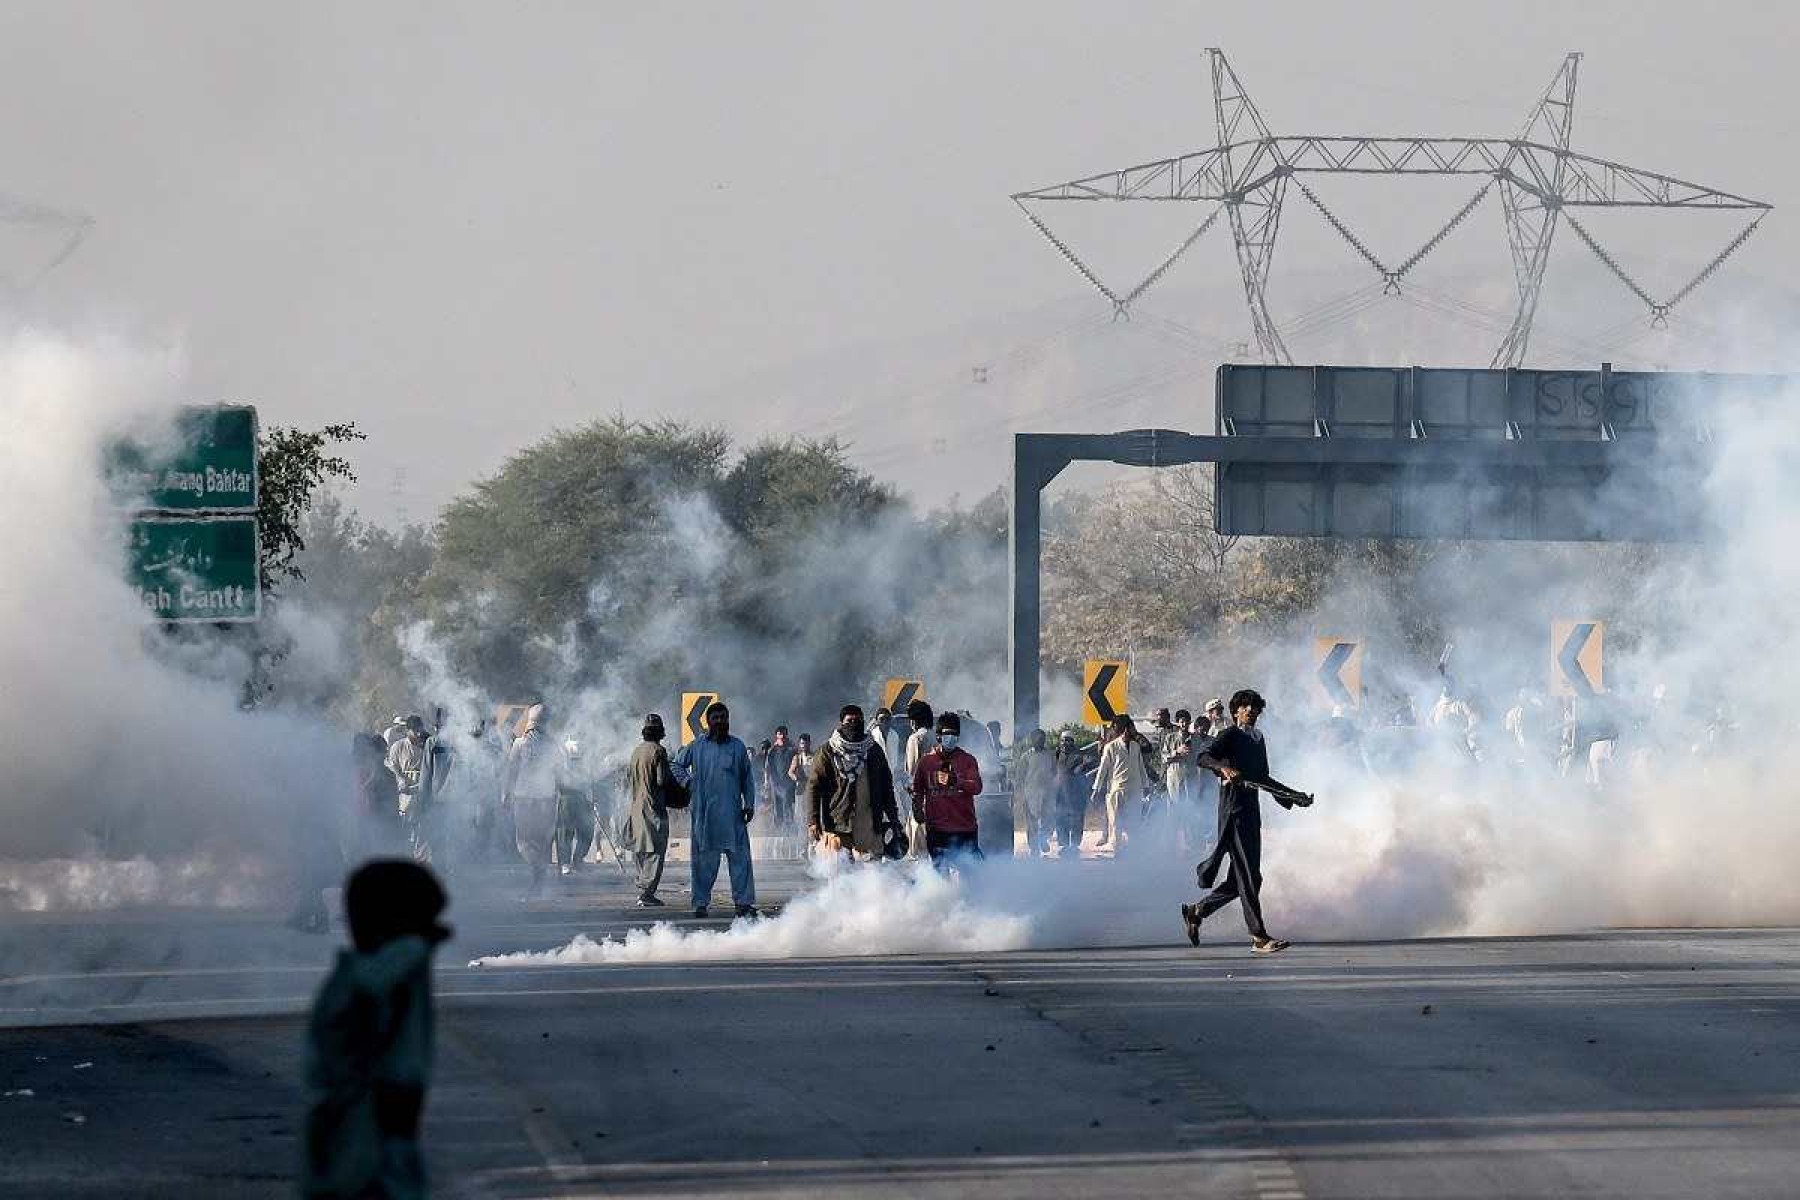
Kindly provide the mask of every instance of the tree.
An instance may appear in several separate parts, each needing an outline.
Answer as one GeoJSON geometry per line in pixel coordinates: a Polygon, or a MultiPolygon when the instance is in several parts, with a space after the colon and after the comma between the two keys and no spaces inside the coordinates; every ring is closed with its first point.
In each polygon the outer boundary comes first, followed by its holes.
{"type": "Polygon", "coordinates": [[[1010,532],[1010,505],[1005,487],[997,487],[968,508],[962,508],[954,496],[949,506],[932,512],[930,520],[936,535],[941,537],[974,539],[997,550],[1004,550],[1008,543],[1010,532]]]}
{"type": "Polygon", "coordinates": [[[1237,541],[1213,531],[1212,479],[1203,470],[1189,467],[1162,470],[1150,477],[1109,488],[1094,505],[1065,506],[1058,521],[1046,523],[1045,646],[1052,661],[1067,665],[1085,658],[1165,652],[1199,633],[1211,633],[1225,618],[1236,584],[1226,565],[1237,541]]]}
{"type": "MultiPolygon", "coordinates": [[[[349,461],[331,448],[365,438],[353,423],[335,423],[314,431],[276,425],[259,434],[257,450],[258,472],[258,563],[259,585],[265,609],[274,606],[284,584],[304,582],[305,574],[297,559],[306,548],[305,523],[319,489],[331,480],[353,481],[356,477],[349,461]]],[[[293,649],[291,638],[264,621],[243,632],[222,631],[221,636],[245,644],[250,664],[242,689],[242,703],[250,708],[269,698],[279,685],[279,669],[293,649]]]]}
{"type": "Polygon", "coordinates": [[[295,559],[307,547],[302,525],[319,488],[330,480],[352,482],[357,478],[348,459],[330,448],[366,438],[353,423],[336,423],[311,432],[292,427],[274,426],[258,436],[258,484],[259,576],[265,602],[274,597],[281,582],[303,580],[305,575],[295,559]]]}
{"type": "Polygon", "coordinates": [[[834,513],[842,520],[857,521],[871,519],[896,503],[893,491],[847,463],[845,447],[836,439],[765,439],[749,447],[721,480],[718,491],[723,514],[734,528],[755,540],[767,542],[800,532],[821,514],[834,513]]]}

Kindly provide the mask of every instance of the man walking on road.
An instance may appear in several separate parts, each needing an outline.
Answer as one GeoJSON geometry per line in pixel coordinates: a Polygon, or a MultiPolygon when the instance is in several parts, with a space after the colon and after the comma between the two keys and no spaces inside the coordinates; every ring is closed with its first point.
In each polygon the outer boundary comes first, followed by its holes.
{"type": "Polygon", "coordinates": [[[765,765],[767,775],[771,784],[771,794],[767,801],[773,808],[775,825],[778,834],[791,834],[802,824],[800,812],[796,805],[796,784],[790,773],[796,752],[790,740],[787,726],[781,724],[774,729],[765,765]]]}
{"type": "Polygon", "coordinates": [[[1106,832],[1100,848],[1111,848],[1116,856],[1129,839],[1124,829],[1137,817],[1149,790],[1153,771],[1149,742],[1138,732],[1129,714],[1119,714],[1112,719],[1093,784],[1094,798],[1103,802],[1106,816],[1106,832]]]}
{"type": "Polygon", "coordinates": [[[932,750],[934,744],[933,711],[929,703],[921,699],[914,699],[907,705],[907,715],[911,730],[904,746],[901,769],[898,775],[902,789],[908,794],[906,807],[910,820],[907,831],[912,853],[915,858],[926,852],[925,830],[915,815],[918,809],[913,792],[913,783],[919,762],[932,750]]]}
{"type": "Polygon", "coordinates": [[[1286,808],[1310,806],[1312,798],[1272,779],[1264,735],[1255,726],[1266,705],[1259,693],[1246,689],[1233,694],[1229,705],[1235,724],[1218,735],[1200,756],[1198,765],[1217,774],[1221,781],[1218,814],[1218,841],[1210,855],[1196,869],[1199,886],[1212,889],[1199,903],[1182,905],[1181,912],[1190,944],[1198,945],[1201,921],[1234,900],[1239,900],[1254,952],[1271,953],[1286,949],[1290,943],[1270,936],[1263,922],[1260,900],[1260,860],[1261,816],[1257,790],[1266,790],[1286,808]],[[1212,883],[1227,856],[1231,862],[1226,878],[1215,888],[1212,883]]]}
{"type": "Polygon", "coordinates": [[[849,703],[840,710],[839,723],[821,751],[806,790],[807,831],[811,842],[822,842],[832,851],[847,851],[859,859],[900,858],[907,848],[899,820],[892,772],[875,732],[865,728],[862,708],[849,703]]]}
{"type": "Polygon", "coordinates": [[[668,754],[661,743],[666,735],[663,721],[659,714],[651,713],[645,717],[640,744],[633,751],[626,769],[630,791],[630,805],[622,839],[623,848],[633,854],[637,871],[638,907],[661,907],[665,904],[656,894],[662,878],[669,836],[667,801],[669,788],[673,781],[668,754]]]}
{"type": "Polygon", "coordinates": [[[750,840],[747,828],[754,817],[756,792],[750,755],[743,742],[730,734],[728,708],[716,700],[704,712],[708,735],[680,750],[672,765],[678,779],[685,782],[690,792],[692,898],[695,918],[707,918],[721,853],[727,858],[732,895],[737,917],[757,916],[750,840]]]}
{"type": "Polygon", "coordinates": [[[574,737],[564,740],[557,778],[558,808],[554,847],[562,876],[567,877],[577,873],[594,844],[598,817],[580,741],[574,737]]]}
{"type": "Polygon", "coordinates": [[[559,752],[548,738],[549,709],[541,702],[528,709],[523,732],[514,739],[507,756],[500,803],[512,813],[518,851],[530,867],[530,883],[522,899],[531,900],[541,892],[555,834],[557,817],[559,752]]]}
{"type": "Polygon", "coordinates": [[[1032,856],[1048,852],[1052,826],[1055,820],[1056,786],[1055,764],[1043,730],[1037,728],[1015,750],[1012,767],[1015,827],[1024,832],[1027,851],[1032,856]]]}
{"type": "Polygon", "coordinates": [[[1094,769],[1094,759],[1077,745],[1072,733],[1066,730],[1060,733],[1053,760],[1054,798],[1054,832],[1058,845],[1058,858],[1078,857],[1084,833],[1089,787],[1085,776],[1094,769]]]}
{"type": "Polygon", "coordinates": [[[937,718],[937,747],[919,759],[913,778],[912,803],[915,820],[924,827],[926,848],[933,863],[965,856],[981,858],[975,802],[983,787],[978,763],[972,755],[959,747],[961,727],[959,714],[948,711],[937,718]]]}

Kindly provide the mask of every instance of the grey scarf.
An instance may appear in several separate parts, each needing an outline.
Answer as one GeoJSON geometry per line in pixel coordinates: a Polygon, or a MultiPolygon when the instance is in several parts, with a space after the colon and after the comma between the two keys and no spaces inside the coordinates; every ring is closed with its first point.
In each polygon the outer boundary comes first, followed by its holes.
{"type": "Polygon", "coordinates": [[[845,785],[853,785],[867,763],[870,750],[875,744],[873,737],[866,734],[860,741],[852,742],[845,738],[841,727],[833,731],[826,744],[826,748],[832,756],[834,768],[845,785]]]}

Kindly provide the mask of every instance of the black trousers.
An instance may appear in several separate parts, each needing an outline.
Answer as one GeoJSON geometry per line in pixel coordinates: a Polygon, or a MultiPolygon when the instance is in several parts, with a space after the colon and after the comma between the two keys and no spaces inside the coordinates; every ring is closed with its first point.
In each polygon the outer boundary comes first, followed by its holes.
{"type": "Polygon", "coordinates": [[[926,828],[926,848],[931,860],[934,864],[947,857],[953,860],[960,857],[985,858],[979,846],[978,835],[975,831],[961,832],[940,831],[926,828]]]}
{"type": "Polygon", "coordinates": [[[595,839],[596,831],[596,815],[592,806],[583,795],[564,794],[559,799],[555,843],[559,864],[568,865],[581,862],[585,858],[595,839]]]}
{"type": "Polygon", "coordinates": [[[1077,852],[1083,837],[1087,799],[1087,792],[1079,787],[1063,783],[1054,799],[1052,827],[1060,846],[1059,853],[1066,855],[1077,852]]]}
{"type": "Polygon", "coordinates": [[[1240,903],[1246,926],[1253,939],[1263,939],[1269,936],[1263,921],[1260,899],[1261,876],[1260,867],[1261,830],[1260,812],[1253,808],[1246,810],[1230,799],[1222,798],[1219,811],[1218,841],[1210,855],[1199,867],[1202,887],[1210,884],[1223,860],[1230,860],[1227,875],[1200,903],[1200,915],[1204,919],[1235,900],[1240,903]]]}

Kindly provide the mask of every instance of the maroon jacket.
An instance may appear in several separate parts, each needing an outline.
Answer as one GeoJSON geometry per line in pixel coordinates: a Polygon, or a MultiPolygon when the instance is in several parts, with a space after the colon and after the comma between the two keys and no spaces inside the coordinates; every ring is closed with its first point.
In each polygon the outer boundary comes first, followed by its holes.
{"type": "Polygon", "coordinates": [[[953,833],[974,833],[978,830],[974,800],[983,791],[979,766],[973,755],[959,747],[946,753],[940,749],[932,751],[921,758],[915,770],[913,785],[915,816],[922,810],[922,820],[928,830],[953,833]],[[935,775],[947,765],[952,778],[948,786],[938,784],[935,775]]]}

